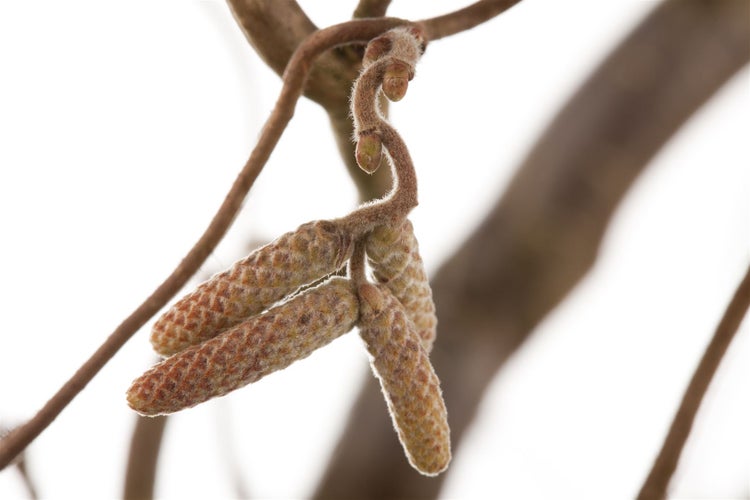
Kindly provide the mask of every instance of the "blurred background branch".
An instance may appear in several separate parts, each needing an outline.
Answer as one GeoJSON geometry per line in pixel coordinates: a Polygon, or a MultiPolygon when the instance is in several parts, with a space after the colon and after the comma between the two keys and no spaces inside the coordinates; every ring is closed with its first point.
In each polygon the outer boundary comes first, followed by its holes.
{"type": "Polygon", "coordinates": [[[152,418],[137,416],[135,420],[135,425],[131,438],[123,494],[123,498],[127,500],[146,500],[154,497],[154,492],[158,459],[163,439],[164,431],[168,417],[162,416],[152,418]]]}
{"type": "MultiPolygon", "coordinates": [[[[592,267],[608,223],[621,200],[648,163],[683,123],[750,59],[750,41],[745,0],[670,0],[656,7],[606,59],[560,111],[522,163],[508,189],[477,230],[434,276],[433,289],[439,317],[438,339],[431,357],[442,381],[455,448],[459,446],[486,389],[504,363],[532,332],[546,314],[554,308],[592,267]]],[[[436,498],[446,475],[430,479],[415,474],[404,460],[386,417],[382,415],[379,388],[368,379],[356,402],[315,498],[436,498]]]]}

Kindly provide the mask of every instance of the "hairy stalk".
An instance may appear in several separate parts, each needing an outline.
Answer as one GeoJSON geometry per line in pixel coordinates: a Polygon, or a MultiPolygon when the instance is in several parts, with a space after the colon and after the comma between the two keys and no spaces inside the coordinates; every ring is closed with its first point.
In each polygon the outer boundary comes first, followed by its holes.
{"type": "Polygon", "coordinates": [[[125,319],[95,352],[39,411],[33,418],[15,429],[0,442],[0,470],[4,468],[42,432],[116,353],[129,338],[175,295],[199,268],[224,235],[235,217],[247,193],[267,161],[286,126],[293,116],[295,105],[303,90],[306,77],[315,58],[329,48],[355,41],[365,42],[402,21],[380,19],[353,21],[333,26],[316,32],[300,45],[291,58],[283,77],[284,83],[278,99],[254,149],[205,232],[166,280],[130,315],[125,319]]]}
{"type": "MultiPolygon", "coordinates": [[[[396,130],[383,117],[378,101],[378,95],[394,74],[394,68],[403,69],[407,75],[407,81],[413,77],[416,64],[424,49],[424,43],[421,30],[417,27],[393,29],[370,43],[364,57],[365,68],[356,82],[353,90],[351,103],[355,137],[357,141],[357,160],[364,171],[378,170],[383,148],[390,162],[394,181],[392,191],[383,199],[363,206],[338,221],[349,228],[354,239],[358,239],[379,225],[400,225],[407,215],[417,204],[417,181],[415,169],[406,145],[396,130]],[[369,150],[368,155],[362,155],[363,148],[369,150]]],[[[393,91],[389,96],[392,100],[399,100],[406,90],[405,85],[395,96],[393,91]]]]}
{"type": "Polygon", "coordinates": [[[689,383],[662,447],[638,495],[638,500],[660,500],[666,497],[668,485],[676,467],[702,401],[715,374],[750,305],[750,267],[736,290],[726,310],[689,383]]]}
{"type": "MultiPolygon", "coordinates": [[[[328,115],[339,151],[350,175],[358,190],[361,202],[383,197],[393,184],[389,169],[380,169],[372,175],[367,175],[358,168],[354,158],[354,150],[350,139],[353,131],[349,114],[349,95],[351,83],[359,72],[361,53],[348,47],[323,54],[314,65],[303,94],[324,107],[328,115]]],[[[297,3],[292,0],[227,0],[233,14],[245,36],[259,55],[277,74],[281,75],[297,45],[307,36],[315,30],[315,26],[297,3]]],[[[478,2],[458,11],[422,21],[429,28],[425,34],[427,40],[442,38],[470,28],[499,14],[519,1],[485,1],[478,2]]],[[[361,0],[353,17],[376,17],[384,15],[390,1],[381,0],[361,0]]],[[[394,19],[392,27],[406,22],[394,19]]]]}

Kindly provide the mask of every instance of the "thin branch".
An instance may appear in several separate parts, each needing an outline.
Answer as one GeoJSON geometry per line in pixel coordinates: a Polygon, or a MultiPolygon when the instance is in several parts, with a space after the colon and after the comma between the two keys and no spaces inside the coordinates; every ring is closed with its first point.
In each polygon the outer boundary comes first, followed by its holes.
{"type": "MultiPolygon", "coordinates": [[[[322,54],[313,66],[305,86],[304,95],[320,105],[327,111],[336,142],[345,165],[359,192],[361,201],[367,201],[381,197],[390,189],[392,182],[389,169],[381,169],[373,175],[368,175],[359,169],[354,158],[352,138],[353,129],[349,111],[349,94],[352,83],[358,76],[363,48],[342,47],[341,49],[322,54]]],[[[317,28],[294,0],[226,0],[241,30],[257,54],[280,76],[296,47],[317,28]]]]}
{"type": "MultiPolygon", "coordinates": [[[[324,107],[328,114],[338,148],[349,173],[357,188],[362,201],[378,198],[387,193],[393,182],[388,169],[380,169],[372,175],[365,174],[354,161],[354,151],[351,139],[353,130],[349,113],[348,101],[351,84],[359,73],[361,54],[352,50],[340,50],[323,54],[313,67],[303,94],[324,107]]],[[[277,74],[281,74],[294,50],[301,41],[316,28],[295,0],[226,0],[243,33],[257,53],[277,74]]],[[[442,38],[473,27],[505,11],[520,0],[484,0],[452,13],[422,21],[425,26],[427,40],[442,38]]],[[[355,11],[354,17],[365,16],[374,17],[385,14],[389,1],[379,0],[362,0],[355,11]]]]}
{"type": "Polygon", "coordinates": [[[129,316],[125,319],[96,351],[43,407],[33,418],[14,430],[0,442],[0,470],[5,467],[43,431],[139,328],[143,325],[176,294],[199,268],[225,234],[240,208],[244,198],[265,164],[292,116],[314,58],[332,47],[356,41],[366,41],[395,26],[406,22],[398,19],[354,20],[315,32],[302,43],[291,58],[283,77],[284,83],[276,104],[262,131],[259,139],[249,159],[239,174],[218,211],[201,237],[168,278],[129,316]]]}
{"type": "MultiPolygon", "coordinates": [[[[672,0],[654,9],[601,65],[558,114],[525,159],[503,197],[464,245],[439,270],[432,281],[439,320],[438,335],[431,357],[441,379],[449,413],[453,444],[457,447],[473,419],[485,391],[499,369],[549,311],[558,305],[593,265],[605,231],[617,206],[651,159],[693,113],[750,60],[750,37],[745,0],[715,1],[672,0]]],[[[402,458],[388,419],[378,413],[382,403],[378,386],[368,380],[360,393],[315,498],[435,498],[442,484],[442,476],[428,480],[414,473],[402,458]]]]}
{"type": "Polygon", "coordinates": [[[156,475],[156,468],[164,431],[168,416],[162,416],[151,418],[136,416],[136,423],[132,434],[126,472],[123,496],[124,500],[148,500],[154,498],[154,491],[156,475]]]}
{"type": "Polygon", "coordinates": [[[642,487],[637,498],[641,500],[660,500],[666,497],[667,489],[691,430],[702,401],[713,378],[750,305],[750,266],[727,308],[689,383],[662,447],[645,482],[642,487]]]}
{"type": "Polygon", "coordinates": [[[360,0],[353,14],[353,18],[364,18],[381,17],[385,15],[392,0],[360,0]]]}
{"type": "Polygon", "coordinates": [[[443,15],[418,22],[424,27],[427,39],[431,41],[450,36],[475,27],[502,13],[521,1],[522,0],[481,0],[462,9],[443,15]]]}
{"type": "Polygon", "coordinates": [[[28,495],[30,500],[36,500],[39,496],[33,480],[30,475],[27,468],[25,458],[21,457],[16,463],[16,468],[20,475],[23,483],[28,495]]]}

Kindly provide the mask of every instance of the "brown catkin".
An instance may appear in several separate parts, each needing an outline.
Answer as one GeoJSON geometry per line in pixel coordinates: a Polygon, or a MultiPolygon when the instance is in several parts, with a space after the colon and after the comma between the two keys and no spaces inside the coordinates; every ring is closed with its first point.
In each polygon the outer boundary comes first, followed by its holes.
{"type": "Polygon", "coordinates": [[[257,314],[301,287],[333,272],[340,268],[350,256],[353,248],[350,235],[336,222],[322,220],[304,224],[296,230],[285,234],[232,265],[229,269],[214,276],[176,303],[155,322],[151,335],[151,344],[160,355],[168,356],[214,337],[223,330],[239,323],[250,316],[257,314]]]}
{"type": "Polygon", "coordinates": [[[259,315],[246,320],[203,343],[188,348],[154,366],[133,382],[127,393],[128,404],[138,413],[151,416],[179,411],[242,387],[307,356],[351,329],[358,318],[358,301],[354,286],[349,279],[334,277],[322,284],[307,290],[259,315]]]}
{"type": "Polygon", "coordinates": [[[370,354],[373,371],[379,380],[395,427],[410,464],[421,473],[432,476],[440,473],[446,469],[451,458],[449,429],[446,410],[438,380],[427,355],[402,305],[389,290],[381,285],[364,284],[359,286],[360,308],[359,331],[370,354]]]}
{"type": "Polygon", "coordinates": [[[376,280],[385,285],[404,306],[410,320],[414,323],[425,350],[430,353],[436,336],[437,318],[430,285],[419,250],[412,223],[407,219],[402,225],[395,227],[379,226],[368,236],[366,247],[369,262],[376,280]]]}

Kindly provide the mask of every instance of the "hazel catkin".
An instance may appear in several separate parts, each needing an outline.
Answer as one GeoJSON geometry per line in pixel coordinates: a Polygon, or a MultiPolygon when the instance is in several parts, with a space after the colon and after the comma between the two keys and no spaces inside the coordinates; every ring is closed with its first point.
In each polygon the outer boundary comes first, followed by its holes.
{"type": "Polygon", "coordinates": [[[354,286],[349,279],[334,277],[321,284],[304,291],[289,300],[243,322],[200,344],[188,348],[164,360],[147,371],[133,382],[127,393],[128,405],[140,414],[151,416],[170,413],[191,407],[244,386],[307,356],[351,329],[358,318],[358,301],[354,286]]]}
{"type": "Polygon", "coordinates": [[[411,221],[407,219],[398,226],[379,226],[370,233],[366,242],[366,253],[375,278],[387,287],[402,304],[415,327],[426,351],[430,353],[436,336],[437,318],[430,285],[419,250],[411,221]]]}
{"type": "Polygon", "coordinates": [[[379,380],[395,427],[410,464],[422,474],[433,476],[445,470],[451,458],[450,443],[450,433],[447,420],[447,414],[438,379],[417,334],[402,305],[385,286],[366,283],[359,286],[360,308],[359,331],[371,356],[371,365],[376,376],[379,380]]]}
{"type": "Polygon", "coordinates": [[[176,303],[155,322],[151,335],[151,342],[155,350],[163,356],[168,356],[213,337],[222,331],[262,311],[301,287],[338,270],[350,256],[353,248],[350,235],[339,225],[332,221],[321,220],[304,224],[294,231],[286,233],[267,245],[258,249],[223,272],[215,275],[176,303]]]}

